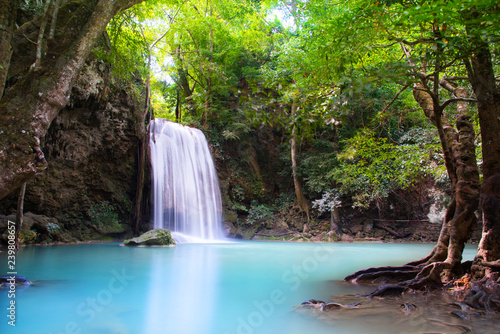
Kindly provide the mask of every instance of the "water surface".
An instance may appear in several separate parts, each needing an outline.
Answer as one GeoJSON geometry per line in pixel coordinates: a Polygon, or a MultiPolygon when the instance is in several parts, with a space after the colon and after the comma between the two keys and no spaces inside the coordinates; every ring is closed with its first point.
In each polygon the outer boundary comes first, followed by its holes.
{"type": "MultiPolygon", "coordinates": [[[[370,322],[365,326],[356,317],[344,322],[330,318],[321,320],[316,315],[298,310],[295,306],[311,298],[326,300],[331,296],[368,291],[364,288],[342,282],[343,277],[357,270],[372,266],[397,265],[423,257],[431,251],[433,245],[421,244],[311,244],[271,242],[236,242],[216,244],[182,244],[174,248],[142,248],[120,247],[116,244],[106,244],[30,247],[22,248],[17,257],[17,271],[35,282],[34,286],[18,290],[16,298],[17,311],[16,328],[8,327],[6,317],[1,314],[0,333],[37,333],[154,334],[158,333],[199,334],[338,333],[375,333],[379,330],[385,333],[401,333],[400,329],[392,329],[385,324],[393,318],[384,318],[383,314],[376,316],[379,329],[370,322]]],[[[5,315],[8,301],[6,290],[1,290],[0,305],[5,315]]],[[[472,259],[475,253],[474,247],[467,247],[464,258],[472,259]]],[[[2,271],[6,272],[6,254],[0,254],[2,271]]]]}

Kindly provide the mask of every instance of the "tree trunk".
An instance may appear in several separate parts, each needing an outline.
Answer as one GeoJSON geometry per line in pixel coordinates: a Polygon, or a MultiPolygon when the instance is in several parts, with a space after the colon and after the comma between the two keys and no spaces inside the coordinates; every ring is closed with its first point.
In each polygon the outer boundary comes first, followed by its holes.
{"type": "MultiPolygon", "coordinates": [[[[475,153],[475,138],[474,127],[467,113],[467,103],[461,101],[457,103],[456,131],[442,114],[440,107],[432,98],[430,94],[422,90],[424,85],[418,84],[414,92],[415,98],[427,116],[437,128],[441,142],[446,166],[452,185],[451,203],[447,209],[441,232],[436,246],[430,256],[423,261],[428,264],[444,261],[446,265],[441,267],[450,269],[457,274],[461,271],[462,252],[466,242],[470,237],[476,221],[475,212],[478,208],[480,183],[475,153]]],[[[452,90],[456,98],[467,98],[467,92],[465,88],[459,87],[452,90]]]]}
{"type": "MultiPolygon", "coordinates": [[[[392,289],[402,292],[407,288],[416,289],[421,289],[434,284],[442,285],[441,274],[445,272],[445,279],[450,280],[459,275],[463,274],[461,263],[463,249],[466,241],[470,238],[476,218],[474,214],[478,206],[479,189],[480,185],[475,153],[474,135],[474,127],[467,114],[467,107],[465,103],[458,102],[457,108],[456,131],[443,117],[437,99],[433,99],[429,92],[423,90],[424,84],[417,84],[414,88],[414,95],[416,100],[425,113],[438,129],[446,162],[446,166],[452,183],[452,200],[447,209],[438,241],[430,255],[423,259],[408,264],[402,267],[386,267],[366,269],[348,276],[345,280],[374,280],[383,277],[399,277],[405,280],[397,285],[388,285],[382,286],[369,296],[382,296],[388,291],[392,289]]],[[[464,97],[467,91],[460,87],[453,90],[456,97],[464,97]]]]}
{"type": "MultiPolygon", "coordinates": [[[[176,50],[175,55],[177,59],[178,64],[177,65],[177,75],[178,77],[176,81],[177,87],[182,91],[183,95],[186,100],[188,108],[195,116],[197,112],[196,107],[193,100],[194,85],[192,89],[189,84],[188,77],[188,70],[184,69],[183,60],[181,56],[181,49],[179,45],[176,50]]],[[[178,103],[180,103],[180,99],[178,97],[178,103]]],[[[179,106],[179,112],[180,110],[180,104],[179,106]]]]}
{"type": "MultiPolygon", "coordinates": [[[[213,29],[210,24],[209,36],[210,40],[209,39],[210,44],[209,49],[209,64],[207,70],[207,80],[205,102],[204,125],[207,125],[208,119],[212,119],[212,68],[213,64],[214,46],[214,42],[213,29]]],[[[212,16],[212,9],[210,9],[210,16],[212,16]]]]}
{"type": "Polygon", "coordinates": [[[136,235],[140,235],[140,226],[142,215],[142,207],[144,183],[145,179],[146,159],[146,154],[147,142],[149,138],[148,133],[144,133],[139,147],[138,162],[137,179],[136,190],[136,194],[134,206],[134,231],[136,235]]]}
{"type": "Polygon", "coordinates": [[[53,15],[50,15],[50,8],[52,4],[53,0],[46,0],[42,17],[42,19],[37,39],[36,48],[36,52],[35,61],[33,67],[38,71],[42,58],[42,54],[45,44],[45,38],[44,38],[47,22],[48,24],[49,18],[53,15]]]}
{"type": "Polygon", "coordinates": [[[339,236],[341,235],[340,215],[338,206],[336,207],[331,210],[331,225],[330,230],[334,232],[339,236]]]}
{"type": "MultiPolygon", "coordinates": [[[[296,153],[297,155],[297,130],[295,124],[292,129],[291,140],[291,156],[292,172],[296,197],[299,205],[300,209],[306,213],[307,219],[308,223],[310,219],[309,210],[309,204],[307,200],[304,195],[300,179],[298,175],[297,168],[296,153]]],[[[291,113],[293,119],[295,117],[296,111],[297,106],[295,100],[292,104],[292,109],[291,113]]],[[[307,226],[305,224],[304,229],[307,229],[307,226]]]]}
{"type": "Polygon", "coordinates": [[[474,262],[472,269],[474,279],[493,278],[493,273],[500,270],[500,200],[500,172],[484,181],[481,196],[481,206],[483,213],[483,227],[482,236],[474,262]]]}
{"type": "Polygon", "coordinates": [[[500,89],[496,83],[495,79],[491,53],[488,45],[478,37],[471,41],[476,47],[471,58],[471,63],[465,62],[468,70],[468,75],[476,96],[481,129],[483,162],[483,176],[484,182],[481,195],[481,206],[483,214],[483,225],[482,236],[472,270],[474,279],[491,278],[494,271],[500,271],[494,264],[500,261],[500,118],[500,89]]]}
{"type": "Polygon", "coordinates": [[[180,100],[180,90],[178,87],[176,90],[176,99],[175,116],[176,122],[180,122],[181,121],[181,117],[180,100]]]}
{"type": "Polygon", "coordinates": [[[147,144],[149,140],[149,134],[146,128],[146,124],[148,124],[150,119],[151,86],[150,83],[150,73],[149,75],[151,60],[151,55],[149,55],[148,64],[148,72],[146,80],[146,98],[143,116],[140,121],[139,132],[142,136],[139,147],[138,161],[137,166],[137,175],[136,194],[133,213],[134,219],[134,231],[136,235],[139,235],[140,225],[142,214],[142,205],[145,176],[146,162],[146,150],[148,146],[147,144]]]}
{"type": "Polygon", "coordinates": [[[144,0],[99,0],[83,1],[73,0],[60,9],[54,41],[49,42],[47,53],[42,59],[39,70],[31,70],[18,81],[15,86],[9,89],[0,101],[0,200],[47,167],[47,163],[39,145],[52,121],[63,107],[68,103],[72,87],[85,61],[104,31],[111,18],[120,10],[125,9],[144,0]]]}
{"type": "Polygon", "coordinates": [[[478,46],[471,59],[471,66],[467,66],[469,70],[468,76],[476,96],[480,126],[481,130],[483,161],[483,174],[485,181],[500,172],[500,88],[496,82],[491,53],[487,44],[483,41],[476,41],[478,46]]]}
{"type": "Polygon", "coordinates": [[[2,97],[9,69],[12,52],[12,47],[11,43],[14,32],[18,6],[18,0],[0,0],[0,99],[2,97]]]}
{"type": "Polygon", "coordinates": [[[23,223],[24,200],[25,197],[26,183],[23,183],[23,184],[20,189],[18,197],[17,209],[16,220],[16,226],[15,243],[16,251],[20,248],[20,243],[19,239],[20,233],[23,223]]]}

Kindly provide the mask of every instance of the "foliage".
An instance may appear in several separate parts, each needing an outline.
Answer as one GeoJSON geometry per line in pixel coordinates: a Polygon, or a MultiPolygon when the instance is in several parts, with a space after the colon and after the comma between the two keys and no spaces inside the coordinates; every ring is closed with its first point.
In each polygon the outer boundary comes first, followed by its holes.
{"type": "Polygon", "coordinates": [[[60,226],[54,223],[48,223],[47,226],[47,230],[49,233],[50,234],[57,234],[59,233],[61,229],[60,226]]]}
{"type": "Polygon", "coordinates": [[[336,183],[329,175],[330,171],[335,168],[338,168],[340,163],[338,159],[338,148],[336,144],[324,139],[316,139],[311,142],[312,148],[300,154],[300,165],[298,170],[300,175],[304,181],[305,187],[311,198],[316,198],[321,194],[331,189],[336,183]]]}
{"type": "Polygon", "coordinates": [[[321,213],[334,211],[333,210],[336,208],[340,207],[342,204],[340,197],[340,195],[336,189],[333,189],[329,191],[324,192],[322,198],[317,200],[313,201],[313,206],[312,207],[317,209],[321,213]]]}
{"type": "MultiPolygon", "coordinates": [[[[202,128],[215,148],[221,152],[231,144],[252,145],[249,138],[255,135],[255,128],[264,125],[278,129],[285,134],[280,156],[282,167],[279,172],[281,192],[287,187],[292,174],[287,136],[296,135],[299,145],[297,172],[302,179],[309,197],[327,203],[335,203],[332,188],[353,197],[355,206],[366,207],[371,203],[387,197],[391,191],[409,188],[421,179],[431,177],[445,185],[447,181],[436,134],[414,100],[410,87],[419,79],[421,66],[427,66],[429,74],[438,66],[440,77],[456,78],[455,85],[468,85],[463,59],[472,52],[468,41],[473,34],[497,45],[499,21],[498,8],[493,0],[405,1],[338,1],[333,5],[322,0],[294,1],[295,9],[290,11],[291,26],[265,17],[275,8],[291,8],[289,1],[250,1],[214,0],[204,1],[156,0],[145,2],[133,10],[122,13],[108,27],[116,70],[151,74],[152,101],[157,115],[202,128]],[[413,65],[407,61],[402,45],[411,52],[413,65]],[[173,114],[178,105],[182,115],[173,114]],[[482,15],[469,15],[472,9],[482,15]]],[[[263,180],[244,173],[230,178],[239,183],[231,188],[232,201],[244,201],[245,190],[263,201],[263,180]]],[[[442,101],[453,98],[452,94],[439,88],[436,80],[427,87],[442,101]]],[[[248,210],[257,217],[266,210],[255,205],[248,210]]],[[[239,159],[237,165],[246,161],[232,155],[231,160],[239,159]]],[[[446,115],[454,115],[449,107],[446,115]]]]}
{"type": "Polygon", "coordinates": [[[39,0],[20,0],[19,3],[19,9],[22,11],[29,13],[34,16],[35,15],[41,14],[43,12],[44,2],[45,1],[39,0]]]}
{"type": "Polygon", "coordinates": [[[248,212],[248,209],[243,204],[236,202],[230,202],[232,210],[237,211],[248,212]]]}
{"type": "MultiPolygon", "coordinates": [[[[347,141],[344,149],[339,156],[341,164],[338,168],[332,170],[329,175],[341,184],[341,192],[353,194],[354,207],[366,207],[372,202],[387,197],[390,192],[396,189],[403,189],[411,186],[416,182],[428,176],[435,175],[436,171],[441,163],[438,147],[435,142],[414,143],[410,140],[399,143],[390,142],[387,138],[377,138],[372,131],[363,131],[347,141]]],[[[408,133],[408,137],[412,138],[408,133]]]]}
{"type": "Polygon", "coordinates": [[[268,220],[273,219],[273,210],[271,207],[264,204],[260,204],[256,201],[252,201],[250,208],[248,211],[247,224],[248,224],[252,225],[256,223],[260,223],[264,226],[268,220]]]}
{"type": "Polygon", "coordinates": [[[87,210],[87,214],[90,218],[91,223],[95,226],[99,228],[120,228],[120,222],[118,216],[118,214],[113,207],[108,201],[103,201],[98,204],[94,204],[87,210]]]}
{"type": "Polygon", "coordinates": [[[284,192],[281,192],[275,199],[273,205],[274,208],[279,211],[283,210],[287,210],[292,206],[295,199],[293,194],[284,192]]]}
{"type": "Polygon", "coordinates": [[[147,47],[146,42],[141,35],[136,16],[133,10],[128,10],[113,18],[107,26],[107,33],[109,37],[108,44],[103,45],[94,52],[98,58],[103,60],[110,64],[113,74],[127,81],[131,81],[137,78],[139,74],[141,78],[146,78],[147,68],[147,47]]]}

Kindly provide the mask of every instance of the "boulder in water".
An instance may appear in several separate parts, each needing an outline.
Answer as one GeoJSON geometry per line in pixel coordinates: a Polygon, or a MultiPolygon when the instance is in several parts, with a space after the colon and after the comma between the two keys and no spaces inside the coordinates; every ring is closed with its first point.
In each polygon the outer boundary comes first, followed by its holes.
{"type": "Polygon", "coordinates": [[[172,236],[170,231],[166,229],[155,229],[147,232],[143,234],[138,237],[126,240],[121,244],[124,246],[159,246],[168,247],[175,246],[176,243],[172,236]]]}
{"type": "Polygon", "coordinates": [[[14,284],[17,286],[26,286],[31,285],[31,283],[26,277],[18,275],[8,275],[4,276],[0,276],[0,288],[10,288],[10,284],[14,284]]]}

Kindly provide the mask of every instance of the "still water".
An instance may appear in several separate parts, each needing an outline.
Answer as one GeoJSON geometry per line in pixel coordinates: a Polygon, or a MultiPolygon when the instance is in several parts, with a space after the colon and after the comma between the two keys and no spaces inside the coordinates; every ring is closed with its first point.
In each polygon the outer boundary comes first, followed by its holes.
{"type": "MultiPolygon", "coordinates": [[[[338,333],[401,333],[401,328],[393,326],[393,315],[378,315],[377,325],[354,318],[344,321],[332,318],[322,319],[312,312],[305,312],[295,306],[310,298],[327,300],[333,295],[351,294],[368,291],[373,288],[359,287],[342,282],[343,277],[357,270],[372,266],[398,265],[423,257],[431,251],[433,245],[421,244],[311,244],[271,242],[235,242],[212,244],[182,244],[172,248],[137,248],[121,247],[117,244],[103,244],[33,247],[24,247],[17,256],[17,272],[35,282],[31,287],[16,290],[16,328],[8,326],[7,309],[9,301],[6,289],[0,290],[0,333],[37,334],[81,333],[86,334],[205,334],[338,333]]],[[[7,255],[3,252],[0,256],[2,273],[6,273],[7,255]]],[[[476,250],[470,246],[465,252],[465,259],[472,259],[476,250]]]]}

